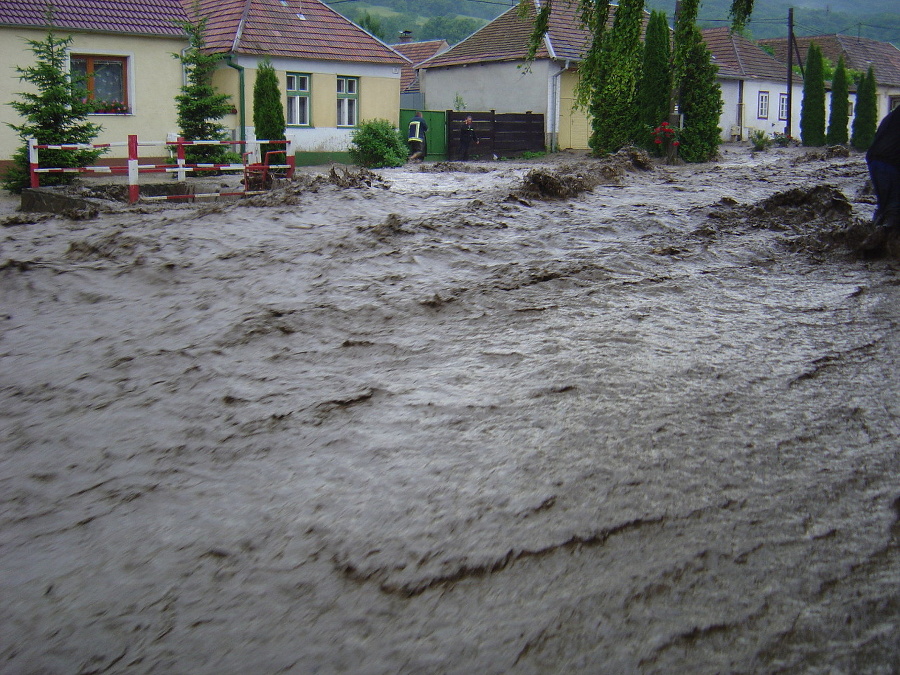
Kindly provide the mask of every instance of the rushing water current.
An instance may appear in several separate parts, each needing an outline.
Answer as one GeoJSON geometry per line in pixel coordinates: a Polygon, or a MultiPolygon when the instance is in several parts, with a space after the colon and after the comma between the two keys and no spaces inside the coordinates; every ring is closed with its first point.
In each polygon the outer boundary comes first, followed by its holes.
{"type": "Polygon", "coordinates": [[[316,186],[278,204],[123,209],[83,221],[58,218],[4,228],[0,242],[0,429],[0,672],[319,673],[895,673],[900,657],[900,376],[897,371],[900,294],[895,263],[785,244],[817,214],[789,210],[760,227],[758,204],[779,191],[830,184],[852,203],[852,219],[870,216],[862,158],[797,161],[797,153],[752,157],[742,148],[717,165],[639,170],[569,200],[541,201],[516,193],[528,166],[495,164],[487,171],[385,170],[386,185],[316,186]]]}

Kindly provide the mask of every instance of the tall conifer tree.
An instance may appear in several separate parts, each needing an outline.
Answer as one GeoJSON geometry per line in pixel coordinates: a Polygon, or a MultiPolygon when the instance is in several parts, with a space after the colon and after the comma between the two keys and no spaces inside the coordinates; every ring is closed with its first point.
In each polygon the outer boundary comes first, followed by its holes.
{"type": "Polygon", "coordinates": [[[649,19],[646,30],[641,78],[638,90],[638,103],[640,118],[642,125],[640,140],[643,147],[652,148],[653,142],[651,130],[668,119],[672,85],[670,51],[669,29],[665,13],[653,10],[649,19]]]}
{"type": "Polygon", "coordinates": [[[826,144],[824,67],[822,54],[817,44],[811,41],[807,55],[803,91],[800,126],[801,132],[801,141],[804,146],[822,146],[826,144]]]}
{"type": "MultiPolygon", "coordinates": [[[[256,138],[266,140],[285,140],[285,117],[281,91],[277,75],[270,60],[266,57],[260,64],[256,72],[256,78],[254,86],[253,117],[256,138]]],[[[264,157],[266,152],[278,150],[285,150],[285,144],[265,144],[260,150],[264,157]]]]}
{"type": "Polygon", "coordinates": [[[838,145],[847,144],[849,136],[849,93],[847,75],[843,55],[841,55],[835,68],[832,82],[830,106],[830,114],[827,137],[828,145],[838,145]]]}
{"type": "Polygon", "coordinates": [[[873,141],[879,120],[877,110],[877,84],[874,69],[870,66],[867,72],[861,79],[857,89],[855,117],[852,126],[852,134],[851,143],[853,147],[859,150],[867,150],[873,141]]]}
{"type": "Polygon", "coordinates": [[[679,151],[682,158],[690,162],[708,162],[716,156],[721,139],[718,124],[722,106],[721,89],[716,79],[718,68],[712,61],[712,57],[695,22],[699,7],[699,0],[685,0],[679,7],[675,30],[673,56],[673,70],[680,109],[684,117],[684,127],[681,132],[681,143],[679,151]]]}
{"type": "Polygon", "coordinates": [[[596,155],[614,152],[634,141],[638,134],[639,122],[637,95],[643,49],[640,38],[643,15],[644,0],[621,0],[616,10],[613,25],[603,41],[600,55],[603,78],[601,85],[594,90],[589,109],[592,116],[592,134],[589,142],[596,155]]]}

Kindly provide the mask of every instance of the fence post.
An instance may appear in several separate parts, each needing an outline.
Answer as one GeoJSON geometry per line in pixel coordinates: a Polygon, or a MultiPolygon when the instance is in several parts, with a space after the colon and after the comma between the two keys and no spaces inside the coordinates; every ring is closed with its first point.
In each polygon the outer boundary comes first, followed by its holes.
{"type": "Polygon", "coordinates": [[[39,174],[36,172],[39,166],[38,159],[37,140],[34,138],[29,138],[28,141],[29,163],[30,183],[30,188],[39,188],[39,174]]]}
{"type": "Polygon", "coordinates": [[[128,192],[130,204],[134,204],[139,200],[140,194],[139,182],[138,151],[138,139],[137,135],[128,135],[128,173],[129,187],[128,192]]]}
{"type": "Polygon", "coordinates": [[[491,147],[491,151],[495,159],[498,157],[496,147],[496,134],[497,130],[496,111],[492,109],[490,112],[490,120],[491,128],[490,135],[491,147]]]}
{"type": "Polygon", "coordinates": [[[296,167],[296,157],[293,138],[286,141],[286,162],[289,167],[287,174],[287,178],[293,178],[296,167]]]}
{"type": "Polygon", "coordinates": [[[178,136],[177,139],[178,144],[177,147],[177,163],[178,167],[177,176],[177,181],[184,182],[186,179],[186,171],[184,168],[186,161],[185,151],[183,143],[185,139],[183,136],[178,136]]]}

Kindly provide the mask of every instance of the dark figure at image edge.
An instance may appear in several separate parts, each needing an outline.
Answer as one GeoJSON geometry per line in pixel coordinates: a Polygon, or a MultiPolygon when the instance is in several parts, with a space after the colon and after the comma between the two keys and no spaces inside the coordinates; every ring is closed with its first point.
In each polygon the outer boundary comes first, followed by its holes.
{"type": "Polygon", "coordinates": [[[884,118],[878,127],[872,143],[866,155],[866,159],[870,176],[877,200],[877,208],[874,218],[874,227],[884,232],[891,230],[892,234],[900,231],[900,107],[897,107],[884,118]]]}
{"type": "Polygon", "coordinates": [[[467,116],[464,121],[460,131],[460,158],[464,161],[468,161],[469,157],[470,146],[474,143],[475,145],[479,144],[479,139],[473,124],[472,116],[467,116]]]}
{"type": "Polygon", "coordinates": [[[409,158],[412,161],[424,159],[427,153],[427,144],[426,135],[428,128],[427,124],[422,116],[421,112],[416,112],[408,127],[408,143],[412,152],[409,158]]]}

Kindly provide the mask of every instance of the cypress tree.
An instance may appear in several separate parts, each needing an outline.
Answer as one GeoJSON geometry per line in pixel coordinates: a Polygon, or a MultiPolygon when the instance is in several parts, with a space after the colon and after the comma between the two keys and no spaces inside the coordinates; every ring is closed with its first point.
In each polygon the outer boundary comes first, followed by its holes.
{"type": "Polygon", "coordinates": [[[682,158],[690,162],[706,162],[716,157],[721,139],[718,124],[722,106],[721,89],[716,80],[717,68],[696,24],[700,0],[685,0],[680,5],[675,27],[673,57],[673,76],[681,113],[684,117],[684,127],[681,131],[681,143],[679,151],[682,158]]]}
{"type": "Polygon", "coordinates": [[[800,126],[801,130],[801,141],[804,146],[824,146],[826,141],[825,128],[825,103],[824,66],[821,51],[815,43],[811,41],[807,55],[803,91],[800,126]]]}
{"type": "MultiPolygon", "coordinates": [[[[276,72],[267,56],[258,66],[254,85],[253,116],[256,137],[265,140],[284,140],[286,123],[279,82],[276,72]]],[[[285,150],[285,144],[266,144],[260,148],[263,158],[266,152],[277,150],[285,150]]]]}
{"type": "Polygon", "coordinates": [[[652,10],[646,30],[641,78],[638,89],[638,107],[642,126],[639,144],[649,149],[653,149],[652,129],[656,128],[662,122],[668,119],[672,84],[670,61],[671,56],[668,24],[665,13],[652,10]]]}
{"type": "Polygon", "coordinates": [[[600,58],[603,77],[602,84],[594,90],[589,109],[592,116],[592,133],[589,143],[595,154],[604,154],[616,151],[635,140],[638,134],[639,120],[637,101],[637,90],[641,68],[642,48],[640,37],[643,14],[644,0],[621,0],[616,10],[613,25],[602,44],[600,58]]]}
{"type": "Polygon", "coordinates": [[[847,76],[843,55],[841,55],[833,74],[830,105],[830,116],[827,137],[828,145],[839,145],[848,143],[849,121],[849,94],[847,76]]]}
{"type": "Polygon", "coordinates": [[[867,150],[873,141],[878,124],[877,101],[877,84],[873,68],[870,66],[867,72],[862,78],[857,88],[856,103],[856,113],[853,121],[851,143],[856,150],[867,150]]]}
{"type": "MultiPolygon", "coordinates": [[[[25,40],[35,58],[35,65],[24,68],[16,67],[20,80],[33,85],[33,91],[17,93],[21,100],[9,103],[24,120],[22,124],[7,123],[24,143],[13,155],[13,163],[6,171],[2,184],[8,190],[18,193],[30,185],[28,138],[35,138],[38,144],[90,144],[103,128],[99,125],[86,121],[87,115],[93,112],[93,103],[89,100],[84,81],[68,73],[68,50],[73,37],[57,38],[52,26],[43,40],[25,40]]],[[[39,150],[39,162],[42,167],[55,168],[68,168],[92,165],[105,151],[101,149],[55,150],[39,150]]],[[[59,173],[55,174],[42,174],[41,185],[56,185],[71,184],[77,173],[59,173]]]]}
{"type": "MultiPolygon", "coordinates": [[[[177,120],[181,134],[188,140],[228,140],[225,127],[219,122],[231,109],[229,96],[217,93],[212,84],[212,77],[219,64],[226,56],[221,53],[206,53],[204,36],[207,20],[204,16],[194,21],[183,21],[178,24],[188,36],[189,48],[182,54],[172,54],[181,61],[185,69],[187,82],[176,97],[177,107],[177,120]]],[[[224,163],[232,158],[227,146],[187,146],[185,153],[188,163],[224,163]]]]}

